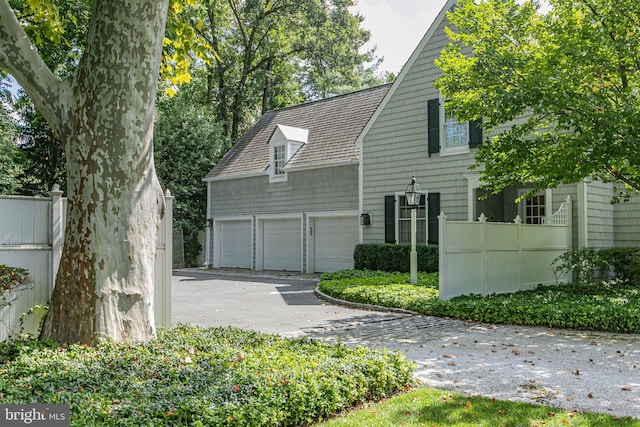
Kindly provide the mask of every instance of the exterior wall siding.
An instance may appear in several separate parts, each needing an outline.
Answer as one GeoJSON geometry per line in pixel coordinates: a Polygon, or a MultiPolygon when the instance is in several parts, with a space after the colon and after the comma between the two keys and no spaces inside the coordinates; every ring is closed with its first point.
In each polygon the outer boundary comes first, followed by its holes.
{"type": "Polygon", "coordinates": [[[443,23],[437,29],[426,48],[415,61],[363,139],[362,159],[363,171],[363,211],[372,214],[372,224],[363,228],[363,243],[378,243],[384,241],[384,196],[404,191],[414,174],[423,191],[441,193],[440,206],[450,220],[466,220],[468,215],[467,200],[468,183],[464,176],[470,173],[469,167],[474,164],[474,148],[471,153],[446,156],[436,154],[428,155],[427,124],[427,101],[439,97],[439,92],[433,86],[433,82],[441,73],[433,64],[441,50],[448,42],[443,23]]]}
{"type": "Polygon", "coordinates": [[[338,210],[358,210],[358,204],[357,165],[349,165],[288,173],[288,178],[287,182],[269,183],[268,175],[230,180],[217,181],[211,182],[212,190],[210,200],[210,212],[212,217],[274,214],[313,211],[338,210]]]}
{"type": "Polygon", "coordinates": [[[640,247],[640,220],[638,216],[640,212],[640,196],[635,195],[627,202],[622,202],[613,206],[615,215],[614,226],[614,246],[621,246],[640,247]]]}
{"type": "MultiPolygon", "coordinates": [[[[286,182],[270,183],[268,175],[210,182],[211,190],[209,196],[209,211],[212,218],[218,220],[227,217],[250,219],[259,216],[294,214],[303,216],[301,225],[303,232],[302,250],[303,270],[307,269],[307,236],[303,230],[307,230],[307,216],[301,214],[309,212],[350,211],[356,212],[358,208],[358,164],[347,165],[289,172],[286,182]]],[[[256,268],[256,243],[257,223],[253,220],[253,264],[252,268],[256,268]]],[[[209,227],[210,241],[214,242],[213,229],[209,227]]],[[[210,246],[211,255],[215,247],[210,246]]],[[[211,259],[206,261],[211,265],[211,259]]]]}
{"type": "Polygon", "coordinates": [[[613,247],[615,238],[614,233],[614,206],[611,202],[613,195],[613,185],[595,181],[597,182],[588,182],[587,200],[588,204],[588,210],[587,214],[589,227],[588,230],[589,246],[595,248],[613,247]]]}
{"type": "Polygon", "coordinates": [[[578,236],[579,230],[578,224],[579,224],[579,196],[576,184],[568,184],[566,185],[561,185],[552,190],[552,210],[551,214],[555,213],[566,199],[568,195],[573,202],[572,205],[572,245],[573,249],[579,249],[579,240],[578,236]]]}

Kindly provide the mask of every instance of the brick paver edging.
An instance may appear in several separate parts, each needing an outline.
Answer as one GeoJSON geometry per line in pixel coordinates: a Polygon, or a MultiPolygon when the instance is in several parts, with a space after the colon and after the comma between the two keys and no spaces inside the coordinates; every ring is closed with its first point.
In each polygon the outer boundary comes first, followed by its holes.
{"type": "Polygon", "coordinates": [[[316,287],[314,293],[317,297],[325,301],[335,305],[344,306],[350,308],[360,309],[364,310],[373,311],[395,313],[407,314],[414,315],[420,315],[420,313],[408,310],[396,308],[380,306],[376,305],[352,302],[336,298],[330,296],[325,294],[316,287]]]}

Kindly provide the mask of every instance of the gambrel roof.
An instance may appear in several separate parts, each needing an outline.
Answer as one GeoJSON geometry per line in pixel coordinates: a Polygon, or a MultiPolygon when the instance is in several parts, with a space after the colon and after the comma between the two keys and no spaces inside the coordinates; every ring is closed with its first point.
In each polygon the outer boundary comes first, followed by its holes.
{"type": "Polygon", "coordinates": [[[269,163],[269,141],[277,126],[304,129],[309,130],[308,141],[287,163],[286,170],[293,170],[299,168],[311,168],[337,164],[357,163],[359,159],[359,151],[356,145],[356,140],[389,89],[391,84],[380,86],[265,113],[235,144],[232,148],[208,174],[204,180],[228,179],[266,173],[269,163]]]}

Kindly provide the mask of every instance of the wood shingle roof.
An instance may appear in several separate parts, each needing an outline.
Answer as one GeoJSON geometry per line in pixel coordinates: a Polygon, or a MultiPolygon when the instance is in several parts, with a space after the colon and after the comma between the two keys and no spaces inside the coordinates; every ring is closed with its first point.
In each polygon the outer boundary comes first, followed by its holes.
{"type": "Polygon", "coordinates": [[[269,141],[277,125],[281,125],[305,129],[309,129],[309,141],[290,160],[286,165],[286,169],[313,167],[336,163],[358,162],[359,152],[356,144],[356,140],[389,89],[391,84],[380,86],[265,113],[235,144],[231,149],[207,175],[204,179],[229,179],[236,175],[250,175],[265,172],[269,164],[269,141]]]}

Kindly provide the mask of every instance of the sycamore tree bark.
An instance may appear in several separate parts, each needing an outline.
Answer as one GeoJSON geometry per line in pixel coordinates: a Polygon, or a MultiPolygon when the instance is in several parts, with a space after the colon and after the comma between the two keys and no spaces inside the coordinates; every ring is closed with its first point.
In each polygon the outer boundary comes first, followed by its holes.
{"type": "Polygon", "coordinates": [[[164,199],[153,165],[152,136],[153,113],[168,5],[168,0],[94,0],[87,44],[81,60],[71,78],[61,81],[52,74],[29,41],[6,0],[0,0],[0,67],[11,73],[28,94],[65,146],[68,168],[68,189],[67,224],[62,258],[49,310],[41,336],[62,342],[95,344],[102,339],[145,341],[155,337],[153,305],[153,272],[157,230],[164,211],[164,199]]]}

